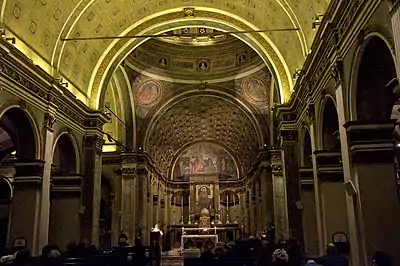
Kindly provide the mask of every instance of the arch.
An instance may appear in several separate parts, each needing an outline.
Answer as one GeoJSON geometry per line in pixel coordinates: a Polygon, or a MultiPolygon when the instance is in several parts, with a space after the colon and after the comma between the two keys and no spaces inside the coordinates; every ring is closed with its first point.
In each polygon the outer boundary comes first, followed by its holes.
{"type": "Polygon", "coordinates": [[[7,177],[1,176],[0,177],[0,204],[5,201],[9,202],[13,197],[13,189],[12,185],[10,181],[7,177]]]}
{"type": "Polygon", "coordinates": [[[189,206],[189,193],[185,191],[177,191],[173,193],[172,193],[170,201],[171,206],[181,207],[182,205],[182,199],[183,201],[183,206],[189,206]]]}
{"type": "Polygon", "coordinates": [[[199,140],[188,143],[180,148],[175,154],[172,160],[171,164],[170,171],[168,174],[171,180],[173,177],[176,165],[180,157],[185,150],[192,146],[196,144],[203,143],[210,143],[215,145],[221,148],[222,149],[233,159],[235,166],[237,174],[237,178],[240,179],[242,172],[242,168],[240,167],[239,160],[234,154],[233,152],[228,149],[230,148],[225,147],[220,143],[214,140],[199,140]]]}
{"type": "MultiPolygon", "coordinates": [[[[222,31],[249,30],[255,27],[238,19],[232,14],[230,15],[222,13],[212,9],[202,9],[200,8],[196,10],[196,17],[186,20],[182,20],[182,9],[172,10],[168,13],[153,14],[151,17],[131,27],[121,35],[150,34],[160,34],[174,28],[193,26],[208,26],[222,31]]],[[[90,107],[98,109],[103,101],[101,97],[102,93],[106,88],[113,72],[122,61],[137,47],[147,39],[120,39],[113,42],[99,60],[95,68],[89,84],[88,93],[90,99],[90,107]]],[[[264,61],[266,65],[270,68],[270,72],[274,75],[278,85],[282,102],[288,101],[290,96],[293,85],[289,69],[282,56],[277,49],[269,39],[266,34],[260,33],[235,36],[245,42],[257,52],[264,61]]]]}
{"type": "Polygon", "coordinates": [[[32,117],[26,110],[14,105],[11,105],[6,108],[0,113],[0,121],[1,125],[10,137],[13,143],[13,147],[16,152],[16,157],[20,160],[34,160],[40,157],[40,143],[39,132],[35,123],[32,117]]]}
{"type": "Polygon", "coordinates": [[[394,54],[390,44],[382,34],[376,32],[372,32],[365,37],[363,42],[356,53],[353,62],[353,69],[351,79],[349,94],[350,114],[351,120],[376,121],[380,121],[389,120],[391,115],[393,105],[395,99],[390,88],[386,88],[390,81],[397,77],[395,63],[394,54]]]}
{"type": "Polygon", "coordinates": [[[61,174],[75,174],[80,173],[80,154],[76,139],[67,131],[62,132],[55,138],[53,146],[53,164],[57,165],[61,171],[61,174]]]}
{"type": "Polygon", "coordinates": [[[322,146],[323,150],[332,151],[336,151],[340,150],[340,142],[338,138],[339,131],[339,124],[337,111],[336,104],[333,97],[326,95],[321,108],[322,111],[321,116],[321,127],[320,127],[322,146]]]}
{"type": "Polygon", "coordinates": [[[220,198],[220,204],[223,206],[227,206],[227,201],[229,207],[238,205],[240,203],[240,199],[238,193],[232,190],[226,190],[222,192],[221,192],[219,196],[220,198]]]}

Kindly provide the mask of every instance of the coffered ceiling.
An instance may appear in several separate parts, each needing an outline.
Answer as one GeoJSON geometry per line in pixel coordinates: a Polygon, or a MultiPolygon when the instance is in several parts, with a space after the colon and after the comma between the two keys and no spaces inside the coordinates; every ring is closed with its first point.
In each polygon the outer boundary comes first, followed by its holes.
{"type": "Polygon", "coordinates": [[[51,0],[5,0],[0,2],[2,6],[1,18],[4,25],[46,61],[54,67],[54,74],[59,72],[91,99],[90,106],[97,107],[100,92],[106,85],[113,69],[144,40],[92,40],[63,42],[60,38],[103,36],[121,36],[147,33],[152,34],[191,24],[199,26],[206,26],[222,30],[236,30],[290,28],[299,28],[299,31],[286,31],[251,34],[242,34],[238,37],[247,42],[260,54],[264,61],[269,61],[271,69],[277,77],[281,93],[287,101],[292,85],[292,76],[296,69],[301,67],[314,37],[311,25],[316,15],[324,13],[327,6],[327,0],[186,0],[51,0]],[[184,13],[183,9],[194,6],[195,13],[184,13]]]}

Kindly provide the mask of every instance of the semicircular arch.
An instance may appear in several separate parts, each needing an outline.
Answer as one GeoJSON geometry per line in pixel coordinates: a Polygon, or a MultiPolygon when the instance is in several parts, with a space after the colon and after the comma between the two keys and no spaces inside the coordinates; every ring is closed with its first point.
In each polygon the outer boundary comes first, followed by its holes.
{"type": "Polygon", "coordinates": [[[232,97],[216,91],[208,90],[206,95],[201,91],[184,93],[166,103],[153,117],[147,128],[144,139],[144,151],[148,153],[153,160],[158,163],[161,168],[160,170],[165,176],[169,171],[169,167],[176,153],[183,146],[196,141],[216,141],[229,150],[233,154],[238,157],[243,167],[244,171],[248,170],[256,159],[258,153],[264,142],[260,126],[253,115],[232,97]]]}
{"type": "Polygon", "coordinates": [[[386,49],[385,53],[390,54],[392,66],[393,69],[395,69],[395,65],[396,59],[394,48],[392,43],[385,34],[377,31],[372,31],[365,35],[363,41],[356,51],[353,56],[351,72],[349,79],[350,79],[347,95],[348,98],[349,120],[355,121],[358,120],[357,109],[358,104],[357,101],[357,91],[359,87],[359,75],[362,65],[362,61],[366,53],[367,49],[371,43],[371,40],[376,41],[380,41],[382,45],[381,46],[382,49],[386,49]]]}
{"type": "Polygon", "coordinates": [[[173,178],[173,174],[177,163],[180,157],[186,150],[194,145],[199,144],[203,144],[210,143],[217,146],[222,149],[232,158],[235,165],[236,170],[237,174],[237,178],[240,179],[242,175],[242,170],[240,165],[239,160],[230,149],[217,141],[215,140],[210,139],[206,140],[199,140],[188,143],[180,148],[181,149],[177,150],[172,160],[170,170],[168,175],[171,179],[173,178]]]}
{"type": "MultiPolygon", "coordinates": [[[[64,143],[69,146],[73,150],[73,154],[70,155],[74,157],[74,173],[80,173],[80,163],[81,161],[79,147],[77,141],[73,135],[70,132],[66,131],[61,131],[54,140],[52,151],[53,151],[53,161],[54,159],[54,155],[56,152],[57,145],[61,144],[59,143],[60,139],[65,139],[64,143]]],[[[71,160],[71,157],[68,156],[68,160],[71,160]]]]}
{"type": "MultiPolygon", "coordinates": [[[[254,28],[239,20],[221,13],[219,13],[215,10],[201,10],[196,11],[196,18],[188,20],[182,20],[182,10],[180,9],[167,14],[160,14],[132,27],[121,35],[147,34],[158,34],[170,30],[171,27],[187,27],[188,25],[207,26],[223,31],[248,30],[253,30],[254,28]]],[[[138,46],[147,39],[119,39],[111,44],[98,62],[89,84],[88,92],[88,96],[91,100],[90,105],[93,108],[98,108],[101,102],[101,97],[102,91],[108,83],[113,72],[120,63],[138,46]]],[[[289,69],[282,56],[274,45],[264,33],[254,33],[252,34],[244,34],[237,37],[246,43],[256,51],[264,61],[274,75],[280,91],[280,99],[284,102],[288,101],[290,96],[293,85],[289,69]]]]}

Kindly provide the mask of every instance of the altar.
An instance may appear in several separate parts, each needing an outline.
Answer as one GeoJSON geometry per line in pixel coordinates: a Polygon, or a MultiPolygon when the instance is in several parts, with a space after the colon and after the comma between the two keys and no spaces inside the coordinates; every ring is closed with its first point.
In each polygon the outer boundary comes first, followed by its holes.
{"type": "Polygon", "coordinates": [[[216,174],[194,174],[189,176],[189,185],[187,189],[176,193],[180,198],[173,198],[174,207],[178,201],[180,205],[180,211],[181,217],[179,223],[174,222],[170,225],[169,234],[171,241],[171,246],[182,249],[195,247],[201,249],[204,244],[215,246],[218,241],[225,242],[235,241],[242,236],[242,232],[243,226],[239,224],[237,219],[230,220],[228,216],[228,205],[221,205],[221,195],[219,189],[219,176],[216,174]]]}

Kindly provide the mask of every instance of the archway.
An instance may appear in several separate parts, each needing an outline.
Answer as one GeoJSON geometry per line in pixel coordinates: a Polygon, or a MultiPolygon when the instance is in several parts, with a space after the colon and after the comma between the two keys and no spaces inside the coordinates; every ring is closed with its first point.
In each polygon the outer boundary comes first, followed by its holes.
{"type": "Polygon", "coordinates": [[[338,116],[335,104],[331,97],[326,97],[323,113],[322,128],[322,145],[324,150],[329,151],[340,151],[339,127],[338,116]]]}
{"type": "Polygon", "coordinates": [[[25,161],[31,161],[36,159],[37,152],[36,143],[37,138],[36,137],[32,122],[26,113],[21,109],[17,107],[12,107],[4,112],[1,116],[0,121],[0,166],[5,170],[6,176],[0,176],[0,247],[2,248],[6,246],[8,242],[9,228],[9,222],[12,202],[13,188],[9,179],[14,176],[15,170],[11,163],[16,160],[25,161]]]}
{"type": "Polygon", "coordinates": [[[58,139],[54,150],[53,159],[53,163],[54,167],[53,170],[53,174],[60,175],[77,174],[77,156],[74,145],[71,138],[68,134],[62,134],[58,139]]]}
{"type": "Polygon", "coordinates": [[[0,122],[1,145],[0,160],[9,154],[14,153],[17,159],[22,160],[34,160],[36,157],[36,139],[34,131],[32,124],[30,120],[23,110],[16,107],[8,109],[1,117],[0,122]]]}
{"type": "Polygon", "coordinates": [[[238,223],[240,219],[239,214],[240,216],[240,203],[239,196],[236,192],[229,190],[225,191],[220,194],[220,203],[221,209],[223,212],[221,219],[221,220],[226,222],[228,221],[231,223],[238,223]]]}
{"type": "Polygon", "coordinates": [[[78,152],[74,144],[72,137],[67,133],[62,133],[59,137],[55,139],[55,144],[53,150],[53,160],[51,176],[52,184],[50,198],[49,240],[49,243],[56,244],[63,248],[71,241],[78,240],[79,236],[78,235],[80,225],[78,221],[79,217],[78,211],[81,204],[80,199],[81,195],[80,191],[81,185],[81,178],[77,176],[78,170],[77,160],[78,152]]]}
{"type": "Polygon", "coordinates": [[[396,70],[392,54],[384,40],[378,37],[371,37],[364,45],[358,69],[356,80],[356,116],[358,121],[386,121],[390,119],[395,100],[391,86],[388,86],[393,79],[396,78],[396,70]]]}

